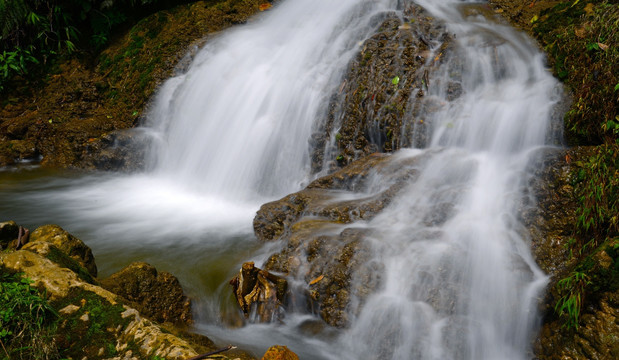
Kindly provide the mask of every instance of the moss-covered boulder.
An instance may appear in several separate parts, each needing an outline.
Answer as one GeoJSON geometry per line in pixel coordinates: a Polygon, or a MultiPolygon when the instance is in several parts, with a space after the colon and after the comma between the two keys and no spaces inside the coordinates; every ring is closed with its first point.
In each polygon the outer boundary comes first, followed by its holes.
{"type": "Polygon", "coordinates": [[[176,324],[188,324],[192,321],[191,302],[184,294],[178,279],[168,272],[159,272],[151,265],[141,262],[137,262],[129,265],[118,272],[100,281],[102,287],[130,301],[132,305],[144,315],[158,322],[170,322],[176,324]]]}
{"type": "MultiPolygon", "coordinates": [[[[351,63],[338,92],[332,98],[326,120],[312,137],[314,148],[312,159],[313,171],[319,171],[325,166],[331,168],[343,165],[374,152],[391,152],[405,146],[425,146],[429,123],[419,116],[420,110],[437,106],[434,100],[425,96],[429,85],[429,75],[438,69],[445,59],[452,55],[451,36],[446,30],[443,23],[433,18],[418,5],[409,3],[403,11],[404,17],[399,17],[394,13],[386,14],[376,33],[363,43],[361,50],[351,63]]],[[[458,97],[461,90],[457,78],[445,85],[452,90],[452,100],[458,97]]]]}
{"type": "MultiPolygon", "coordinates": [[[[121,297],[91,283],[87,282],[69,268],[59,266],[49,259],[32,251],[21,250],[0,253],[0,272],[20,273],[32,281],[32,286],[41,290],[57,314],[52,321],[55,325],[51,334],[53,341],[49,346],[55,346],[60,358],[85,359],[149,359],[154,358],[184,360],[214,349],[214,344],[200,336],[196,345],[196,336],[185,336],[189,341],[175,335],[143,316],[135,309],[129,306],[121,297]]],[[[254,359],[246,353],[239,352],[231,354],[231,358],[254,359]]],[[[48,243],[40,243],[38,246],[54,247],[48,243]]],[[[229,359],[226,355],[221,355],[221,359],[229,359]]]]}
{"type": "Polygon", "coordinates": [[[47,242],[53,245],[76,261],[88,271],[93,277],[97,277],[97,269],[91,249],[82,241],[69,233],[57,225],[44,225],[33,231],[30,237],[30,242],[47,242]]]}

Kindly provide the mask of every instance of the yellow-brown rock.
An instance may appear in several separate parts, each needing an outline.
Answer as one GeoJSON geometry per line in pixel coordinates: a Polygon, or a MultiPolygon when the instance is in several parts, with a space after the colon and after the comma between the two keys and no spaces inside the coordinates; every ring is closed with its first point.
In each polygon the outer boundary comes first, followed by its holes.
{"type": "Polygon", "coordinates": [[[293,352],[285,346],[277,345],[270,347],[264,355],[261,360],[299,360],[299,357],[293,352]]]}
{"type": "Polygon", "coordinates": [[[97,269],[91,249],[82,241],[70,234],[59,226],[57,225],[45,225],[36,229],[30,236],[30,242],[38,242],[36,241],[48,242],[52,244],[57,248],[78,262],[89,271],[92,276],[97,277],[97,269]]]}

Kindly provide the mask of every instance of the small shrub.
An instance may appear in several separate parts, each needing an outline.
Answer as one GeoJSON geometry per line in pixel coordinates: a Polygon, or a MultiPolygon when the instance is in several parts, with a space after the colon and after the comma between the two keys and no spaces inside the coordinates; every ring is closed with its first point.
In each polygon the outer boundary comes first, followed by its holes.
{"type": "Polygon", "coordinates": [[[17,275],[11,274],[0,268],[0,340],[2,344],[1,354],[11,359],[49,359],[58,358],[58,354],[53,337],[54,331],[54,322],[58,315],[47,302],[44,298],[39,295],[38,291],[30,286],[31,281],[17,275]]]}
{"type": "Polygon", "coordinates": [[[569,276],[561,280],[557,284],[557,288],[562,297],[557,302],[555,306],[555,312],[565,320],[564,325],[569,329],[577,329],[579,324],[579,318],[582,307],[584,303],[585,291],[585,287],[591,283],[588,276],[583,272],[577,271],[573,271],[569,276]]]}

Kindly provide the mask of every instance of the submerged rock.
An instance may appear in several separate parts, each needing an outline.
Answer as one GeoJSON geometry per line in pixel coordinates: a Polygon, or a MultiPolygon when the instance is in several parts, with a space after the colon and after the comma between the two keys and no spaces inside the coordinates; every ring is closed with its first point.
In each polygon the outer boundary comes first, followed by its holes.
{"type": "Polygon", "coordinates": [[[103,135],[97,139],[93,139],[85,148],[80,166],[85,168],[89,168],[112,171],[134,171],[143,170],[146,165],[146,155],[152,140],[152,139],[145,131],[136,129],[131,129],[127,130],[117,130],[103,135]]]}
{"type": "Polygon", "coordinates": [[[102,287],[130,301],[136,309],[146,316],[158,322],[170,322],[176,324],[188,324],[192,322],[191,302],[184,294],[178,279],[168,272],[159,272],[152,266],[143,262],[135,262],[108,277],[99,281],[102,287]]]}

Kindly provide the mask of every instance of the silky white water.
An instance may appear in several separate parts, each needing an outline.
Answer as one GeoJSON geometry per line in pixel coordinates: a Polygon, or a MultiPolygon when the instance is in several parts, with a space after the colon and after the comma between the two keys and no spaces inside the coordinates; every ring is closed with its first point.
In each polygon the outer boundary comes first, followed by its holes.
{"type": "Polygon", "coordinates": [[[464,18],[461,1],[427,0],[417,1],[437,17],[445,20],[457,46],[457,65],[447,63],[432,73],[427,95],[443,101],[441,110],[424,115],[431,129],[429,150],[403,150],[394,156],[405,157],[427,153],[429,160],[417,165],[421,175],[398,195],[390,207],[371,221],[351,225],[373,228],[374,261],[385,265],[380,287],[355,314],[349,330],[308,333],[302,325],[317,318],[306,314],[287,314],[286,324],[251,325],[240,329],[228,329],[219,322],[222,308],[233,312],[226,283],[243,261],[263,259],[270,250],[255,243],[250,224],[259,205],[300,189],[309,179],[309,139],[317,121],[325,115],[330,95],[337,90],[344,68],[379,23],[375,17],[387,11],[400,11],[404,0],[285,0],[246,24],[220,34],[197,53],[188,71],[167,81],[159,91],[145,127],[155,139],[148,172],[140,174],[50,175],[37,180],[0,182],[0,219],[13,219],[23,224],[57,223],[87,241],[105,274],[139,258],[175,274],[197,301],[198,329],[221,341],[242,344],[258,353],[276,343],[288,345],[304,359],[526,359],[537,324],[536,301],[547,280],[531,258],[526,229],[518,222],[517,207],[530,154],[547,140],[552,106],[558,101],[557,83],[544,69],[541,53],[522,34],[474,14],[464,18]],[[446,101],[446,83],[455,76],[461,82],[464,94],[453,102],[446,101]],[[428,221],[428,214],[443,213],[441,221],[428,221]]]}

